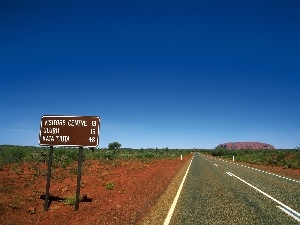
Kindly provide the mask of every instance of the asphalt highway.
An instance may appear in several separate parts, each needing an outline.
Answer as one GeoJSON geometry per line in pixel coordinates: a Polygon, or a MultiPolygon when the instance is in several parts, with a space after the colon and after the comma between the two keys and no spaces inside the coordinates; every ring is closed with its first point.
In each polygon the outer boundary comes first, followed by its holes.
{"type": "Polygon", "coordinates": [[[176,225],[195,224],[239,224],[243,225],[250,224],[273,224],[281,224],[285,225],[300,224],[300,182],[295,180],[272,175],[264,171],[257,170],[217,159],[208,157],[196,152],[191,163],[180,193],[178,200],[172,213],[169,221],[165,221],[165,224],[176,225]]]}

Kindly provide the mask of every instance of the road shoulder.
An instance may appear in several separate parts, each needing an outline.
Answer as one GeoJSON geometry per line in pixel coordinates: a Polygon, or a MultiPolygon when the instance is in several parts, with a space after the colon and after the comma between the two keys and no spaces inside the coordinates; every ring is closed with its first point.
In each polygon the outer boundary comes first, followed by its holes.
{"type": "Polygon", "coordinates": [[[150,213],[146,215],[142,222],[141,221],[141,225],[159,225],[163,224],[166,217],[178,190],[179,187],[188,167],[191,159],[190,159],[180,170],[173,179],[166,190],[158,200],[158,201],[153,207],[150,213]]]}

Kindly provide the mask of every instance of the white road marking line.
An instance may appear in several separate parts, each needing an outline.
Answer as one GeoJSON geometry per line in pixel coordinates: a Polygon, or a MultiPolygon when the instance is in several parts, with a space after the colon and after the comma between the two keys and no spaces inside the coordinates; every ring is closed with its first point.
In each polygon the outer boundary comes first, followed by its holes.
{"type": "Polygon", "coordinates": [[[169,224],[173,213],[179,197],[181,191],[187,175],[190,167],[193,160],[193,158],[192,158],[190,163],[188,167],[184,177],[179,188],[175,197],[171,206],[171,208],[170,208],[166,218],[164,222],[164,225],[168,225],[169,224]]]}
{"type": "MultiPolygon", "coordinates": [[[[247,166],[245,166],[243,167],[247,167],[247,168],[261,172],[265,172],[264,173],[279,177],[279,178],[283,178],[297,183],[300,183],[300,181],[290,179],[279,175],[273,174],[269,172],[262,170],[247,166]]],[[[228,163],[238,165],[240,164],[238,164],[230,162],[228,163]]],[[[224,161],[227,163],[229,162],[225,160],[221,160],[224,161]]],[[[216,159],[218,158],[210,157],[216,159]]],[[[244,165],[240,165],[241,166],[242,166],[244,165]]]]}
{"type": "Polygon", "coordinates": [[[286,213],[290,216],[292,217],[299,222],[300,222],[300,218],[295,215],[288,210],[283,207],[279,206],[277,206],[277,207],[286,213]]]}
{"type": "Polygon", "coordinates": [[[282,206],[280,209],[287,213],[287,214],[291,216],[295,219],[300,222],[300,213],[296,211],[284,204],[278,200],[274,198],[268,194],[262,191],[256,187],[252,185],[244,180],[235,175],[230,172],[225,172],[230,176],[232,176],[238,179],[249,186],[253,188],[264,195],[277,203],[282,206]]]}

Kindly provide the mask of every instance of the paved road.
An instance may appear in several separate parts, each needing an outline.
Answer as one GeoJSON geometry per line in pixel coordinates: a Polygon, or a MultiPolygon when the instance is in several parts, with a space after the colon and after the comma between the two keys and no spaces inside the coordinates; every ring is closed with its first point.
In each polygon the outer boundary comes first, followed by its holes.
{"type": "Polygon", "coordinates": [[[251,169],[220,160],[196,153],[192,162],[177,203],[169,224],[176,225],[195,224],[239,224],[243,225],[248,224],[281,224],[285,225],[300,224],[300,217],[296,214],[300,212],[300,183],[280,177],[277,177],[264,172],[251,169]]]}

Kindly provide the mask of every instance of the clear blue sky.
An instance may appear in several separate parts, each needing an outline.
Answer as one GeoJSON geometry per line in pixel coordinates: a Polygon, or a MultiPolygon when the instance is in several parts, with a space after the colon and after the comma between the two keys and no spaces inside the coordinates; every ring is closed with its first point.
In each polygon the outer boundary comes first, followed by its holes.
{"type": "Polygon", "coordinates": [[[25,1],[3,0],[0,4],[0,72],[1,76],[0,115],[0,144],[30,145],[38,146],[39,125],[42,115],[56,115],[101,116],[100,147],[107,147],[109,142],[118,141],[123,147],[142,148],[154,147],[185,148],[213,148],[220,143],[238,141],[257,141],[271,144],[278,148],[295,148],[300,142],[300,1],[251,1],[85,1],[25,1]]]}

